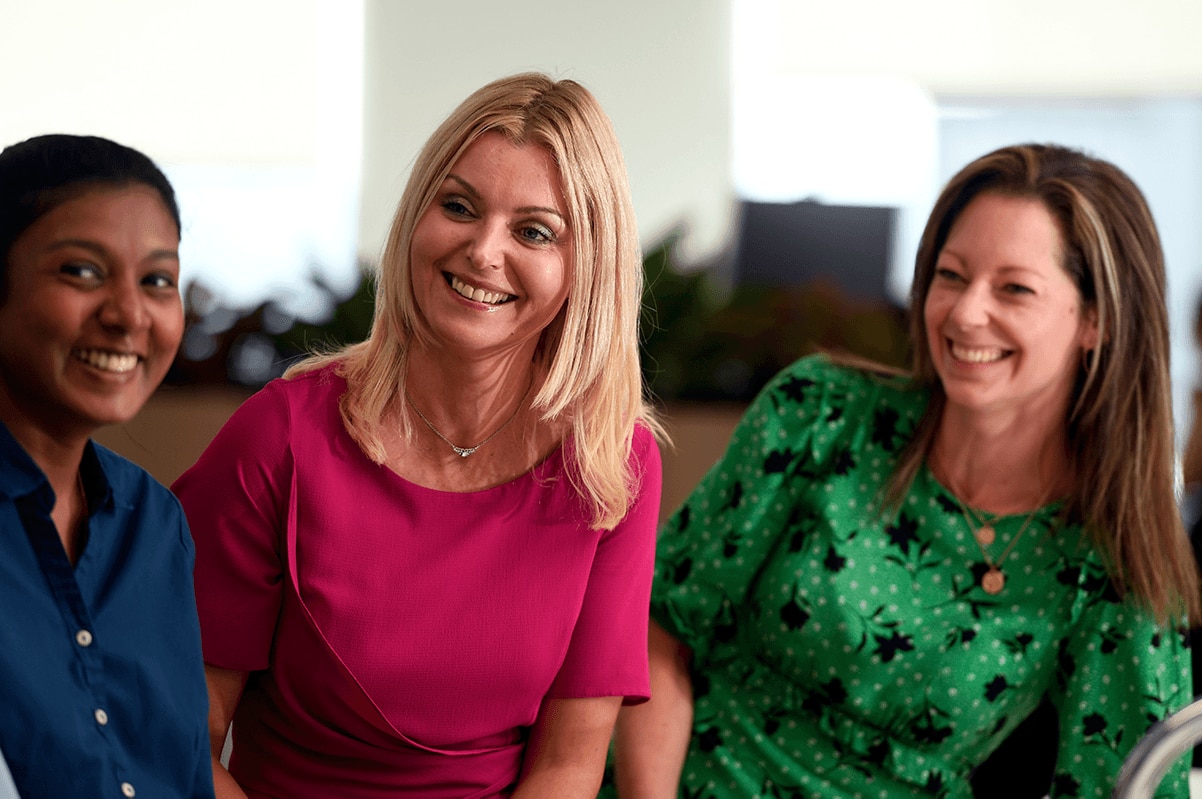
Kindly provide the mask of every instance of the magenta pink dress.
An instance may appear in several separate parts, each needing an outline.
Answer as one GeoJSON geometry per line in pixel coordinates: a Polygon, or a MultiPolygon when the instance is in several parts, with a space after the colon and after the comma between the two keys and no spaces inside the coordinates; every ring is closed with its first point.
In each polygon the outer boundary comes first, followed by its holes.
{"type": "Polygon", "coordinates": [[[506,796],[516,784],[528,730],[545,698],[620,696],[629,704],[649,696],[646,631],[661,481],[660,454],[648,430],[637,428],[631,457],[641,478],[637,500],[622,523],[609,533],[591,528],[586,509],[567,478],[563,450],[511,483],[478,492],[448,493],[418,486],[369,461],[343,428],[337,405],[346,383],[329,369],[270,384],[238,409],[193,468],[175,482],[196,541],[196,585],[205,661],[216,667],[253,672],[235,716],[231,771],[251,797],[479,797],[506,796]]]}

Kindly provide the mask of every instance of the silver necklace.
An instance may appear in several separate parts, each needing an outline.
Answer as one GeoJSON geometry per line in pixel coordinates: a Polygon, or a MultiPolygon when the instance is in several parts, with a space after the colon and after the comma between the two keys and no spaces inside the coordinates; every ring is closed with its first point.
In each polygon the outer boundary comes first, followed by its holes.
{"type": "Polygon", "coordinates": [[[451,447],[453,451],[462,458],[467,458],[498,435],[502,431],[514,420],[525,401],[533,385],[532,378],[525,392],[509,418],[489,436],[474,446],[468,447],[461,447],[455,444],[437,429],[417,407],[407,389],[405,390],[406,398],[410,406],[427,427],[439,438],[451,447]]]}

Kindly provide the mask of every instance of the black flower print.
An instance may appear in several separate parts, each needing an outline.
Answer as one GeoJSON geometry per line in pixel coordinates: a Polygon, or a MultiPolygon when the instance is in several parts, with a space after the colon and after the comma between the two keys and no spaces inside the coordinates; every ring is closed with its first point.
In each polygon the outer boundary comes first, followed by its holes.
{"type": "Polygon", "coordinates": [[[808,621],[811,615],[809,609],[803,605],[798,596],[797,586],[794,584],[792,596],[780,609],[780,616],[787,629],[794,631],[800,630],[808,621]]]}
{"type": "Polygon", "coordinates": [[[1080,579],[1081,570],[1078,566],[1066,565],[1057,572],[1056,576],[1059,583],[1066,586],[1073,586],[1077,585],[1080,579]]]}
{"type": "Polygon", "coordinates": [[[957,646],[969,643],[975,638],[977,634],[975,629],[969,628],[957,628],[949,632],[945,642],[945,650],[957,646]]]}
{"type": "Polygon", "coordinates": [[[1122,742],[1123,732],[1121,728],[1111,736],[1108,721],[1101,713],[1095,712],[1083,718],[1083,733],[1086,743],[1104,746],[1115,751],[1122,742]]]}
{"type": "Polygon", "coordinates": [[[711,752],[724,743],[721,735],[721,731],[715,726],[710,726],[700,732],[698,736],[699,748],[704,752],[711,752]]]}
{"type": "Polygon", "coordinates": [[[727,506],[730,509],[736,509],[740,506],[743,495],[743,484],[739,481],[735,481],[731,489],[731,494],[727,506]]]}
{"type": "Polygon", "coordinates": [[[789,400],[795,403],[803,403],[806,398],[807,391],[817,384],[811,379],[803,377],[793,376],[780,383],[778,390],[785,397],[789,400]]]}
{"type": "Polygon", "coordinates": [[[786,473],[798,458],[798,453],[791,450],[786,449],[784,450],[775,450],[769,453],[765,459],[762,469],[765,475],[780,474],[786,473]]]}
{"type": "Polygon", "coordinates": [[[985,697],[990,702],[996,702],[1006,689],[1010,688],[1009,683],[1003,675],[998,675],[988,683],[985,689],[985,697]]]}
{"type": "Polygon", "coordinates": [[[879,407],[874,411],[871,438],[873,443],[890,452],[896,451],[905,440],[900,434],[898,427],[900,416],[896,409],[889,407],[879,407]]]}
{"type": "Polygon", "coordinates": [[[892,545],[898,548],[904,555],[908,555],[910,546],[918,541],[917,531],[918,527],[918,522],[903,511],[895,523],[886,527],[885,531],[892,545]]]}
{"type": "Polygon", "coordinates": [[[851,472],[856,466],[856,460],[850,451],[846,449],[841,449],[834,454],[831,465],[831,471],[835,474],[841,476],[845,476],[851,472]]]}
{"type": "Polygon", "coordinates": [[[1103,654],[1112,654],[1124,640],[1124,636],[1115,629],[1106,630],[1101,633],[1102,640],[1100,649],[1103,654]]]}
{"type": "Polygon", "coordinates": [[[899,652],[914,650],[912,637],[895,630],[887,636],[873,634],[877,644],[877,648],[874,653],[880,656],[883,662],[891,662],[899,652]]]}
{"type": "Polygon", "coordinates": [[[687,580],[692,569],[693,561],[691,557],[684,557],[678,562],[669,566],[668,578],[673,583],[678,585],[683,583],[687,580]]]}
{"type": "Polygon", "coordinates": [[[819,684],[817,688],[810,691],[802,703],[802,708],[815,715],[821,715],[824,708],[842,704],[847,700],[848,696],[846,689],[841,679],[834,678],[827,682],[819,684]]]}
{"type": "Polygon", "coordinates": [[[923,712],[914,719],[910,726],[910,733],[917,742],[929,744],[940,744],[953,734],[953,727],[946,722],[949,718],[948,714],[929,702],[926,702],[923,712]]]}
{"type": "Polygon", "coordinates": [[[722,642],[727,642],[733,640],[737,633],[737,626],[732,609],[730,604],[724,604],[715,622],[714,631],[714,635],[717,641],[722,642]]]}
{"type": "Polygon", "coordinates": [[[806,542],[817,526],[818,520],[813,516],[807,513],[800,506],[795,508],[785,526],[784,531],[788,538],[788,552],[793,553],[800,552],[804,547],[806,542]]]}
{"type": "Polygon", "coordinates": [[[1069,774],[1064,772],[1058,772],[1055,776],[1053,782],[1053,793],[1057,796],[1075,797],[1080,795],[1080,782],[1069,774]]]}
{"type": "Polygon", "coordinates": [[[1026,655],[1029,645],[1033,642],[1034,638],[1030,633],[1023,632],[1018,634],[1012,638],[1004,641],[1004,644],[1011,653],[1017,655],[1026,655]]]}
{"type": "Polygon", "coordinates": [[[823,563],[825,570],[831,573],[837,573],[843,569],[846,564],[846,559],[840,555],[832,544],[828,547],[828,551],[823,563]]]}
{"type": "Polygon", "coordinates": [[[936,502],[946,515],[958,515],[962,512],[959,506],[953,500],[942,494],[938,494],[935,498],[936,502]]]}

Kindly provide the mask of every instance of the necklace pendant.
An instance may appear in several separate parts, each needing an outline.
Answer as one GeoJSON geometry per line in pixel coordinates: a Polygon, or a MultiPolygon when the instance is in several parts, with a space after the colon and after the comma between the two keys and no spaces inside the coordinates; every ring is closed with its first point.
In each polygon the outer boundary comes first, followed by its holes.
{"type": "Polygon", "coordinates": [[[991,595],[997,595],[1002,591],[1005,585],[1005,578],[1002,572],[994,566],[991,566],[989,570],[984,574],[981,580],[981,586],[984,591],[991,595]]]}
{"type": "Polygon", "coordinates": [[[452,449],[462,458],[466,458],[477,450],[479,447],[461,447],[451,444],[452,449]]]}
{"type": "Polygon", "coordinates": [[[992,545],[996,539],[996,534],[994,529],[991,525],[986,524],[975,531],[974,535],[981,546],[987,547],[992,545]]]}

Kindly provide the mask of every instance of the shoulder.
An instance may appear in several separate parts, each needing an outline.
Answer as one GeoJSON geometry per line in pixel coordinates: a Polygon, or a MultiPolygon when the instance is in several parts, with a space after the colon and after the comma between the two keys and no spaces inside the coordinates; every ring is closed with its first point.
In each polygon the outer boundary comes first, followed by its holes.
{"type": "Polygon", "coordinates": [[[154,519],[158,525],[177,524],[186,529],[184,513],[176,496],[142,467],[107,448],[93,441],[92,445],[98,462],[110,489],[114,506],[126,510],[133,510],[141,517],[154,519]]]}
{"type": "Polygon", "coordinates": [[[861,366],[837,362],[826,354],[815,354],[800,359],[776,375],[766,386],[757,400],[757,404],[768,403],[778,409],[797,409],[805,416],[832,419],[857,411],[867,412],[879,407],[895,408],[901,411],[922,411],[929,398],[928,392],[918,386],[907,376],[890,374],[884,371],[872,371],[861,366]]]}
{"type": "Polygon", "coordinates": [[[274,425],[273,423],[291,427],[300,419],[329,415],[328,408],[335,407],[347,388],[346,381],[339,372],[336,364],[325,367],[293,376],[272,380],[242,404],[234,416],[241,417],[243,423],[274,425]]]}

